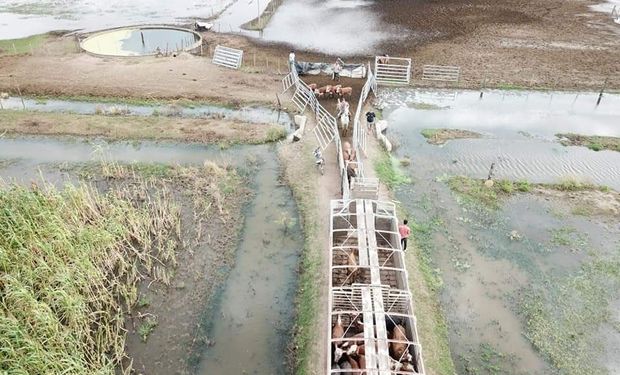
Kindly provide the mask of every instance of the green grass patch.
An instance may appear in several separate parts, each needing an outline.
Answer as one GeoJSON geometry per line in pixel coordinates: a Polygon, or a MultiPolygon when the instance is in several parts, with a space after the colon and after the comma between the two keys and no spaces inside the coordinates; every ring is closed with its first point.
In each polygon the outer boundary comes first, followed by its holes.
{"type": "Polygon", "coordinates": [[[507,190],[511,193],[514,189],[511,182],[507,181],[497,181],[490,187],[486,186],[483,180],[460,176],[453,176],[448,179],[447,182],[452,191],[456,192],[459,197],[469,203],[475,203],[480,204],[488,208],[495,209],[499,208],[499,201],[501,197],[508,195],[507,190]]]}
{"type": "MultiPolygon", "coordinates": [[[[433,243],[433,236],[436,231],[443,228],[443,221],[437,216],[432,216],[425,220],[409,219],[409,225],[412,231],[407,252],[407,266],[409,270],[409,283],[416,304],[415,308],[418,319],[417,324],[420,335],[421,343],[424,349],[424,357],[426,369],[429,373],[444,375],[452,375],[456,373],[451,354],[448,338],[448,327],[439,302],[440,294],[443,284],[439,269],[433,266],[432,255],[435,250],[433,243]]],[[[404,217],[411,217],[399,206],[399,216],[404,217]]]]}
{"type": "Polygon", "coordinates": [[[600,185],[596,185],[571,178],[564,178],[557,183],[547,184],[537,184],[538,186],[555,190],[572,192],[577,191],[594,191],[609,192],[610,188],[606,186],[600,185]]]}
{"type": "Polygon", "coordinates": [[[157,319],[153,317],[149,316],[148,315],[141,323],[138,328],[138,333],[143,342],[147,341],[148,337],[153,331],[158,324],[157,319]]]}
{"type": "Polygon", "coordinates": [[[520,180],[516,182],[515,181],[514,185],[516,189],[520,192],[530,192],[532,189],[532,184],[528,181],[524,180],[520,180]]]}
{"type": "Polygon", "coordinates": [[[47,40],[48,36],[47,34],[40,34],[18,39],[0,40],[0,55],[10,55],[29,54],[33,52],[37,49],[47,40]]]}
{"type": "Polygon", "coordinates": [[[607,370],[601,367],[599,361],[603,348],[597,334],[601,325],[610,319],[609,303],[618,297],[620,288],[620,260],[617,256],[613,260],[595,259],[584,264],[577,274],[561,277],[549,277],[540,287],[527,291],[520,304],[521,311],[526,325],[525,335],[542,354],[546,356],[552,365],[564,374],[606,374],[607,370]]]}
{"type": "Polygon", "coordinates": [[[480,204],[485,207],[493,209],[498,209],[501,200],[517,192],[529,192],[536,188],[541,188],[553,190],[570,192],[579,191],[594,191],[609,192],[610,188],[606,186],[600,186],[582,182],[572,179],[564,179],[557,183],[533,183],[523,180],[515,182],[508,180],[494,180],[491,186],[485,185],[485,181],[481,179],[475,179],[463,176],[452,176],[447,179],[448,186],[463,200],[468,203],[480,204]]]}
{"type": "Polygon", "coordinates": [[[403,172],[399,169],[399,161],[388,153],[384,151],[382,151],[373,163],[374,168],[380,181],[387,185],[391,189],[400,185],[411,183],[411,179],[403,172]]]}
{"type": "Polygon", "coordinates": [[[276,125],[271,125],[268,130],[265,138],[265,142],[275,142],[280,140],[286,138],[287,134],[287,133],[286,129],[282,126],[276,125]]]}
{"type": "Polygon", "coordinates": [[[426,129],[422,129],[420,132],[422,136],[428,139],[432,139],[433,138],[439,134],[440,129],[436,129],[424,128],[426,129]]]}
{"type": "Polygon", "coordinates": [[[584,146],[594,151],[609,150],[620,152],[620,137],[606,136],[590,136],[571,133],[559,133],[555,135],[560,139],[560,143],[565,146],[584,146]]]}
{"type": "Polygon", "coordinates": [[[563,227],[559,228],[550,229],[549,231],[551,235],[551,243],[558,246],[570,247],[573,251],[580,251],[584,249],[587,244],[587,235],[577,232],[576,229],[569,227],[563,227]]]}
{"type": "Polygon", "coordinates": [[[425,128],[420,131],[421,135],[426,138],[428,143],[436,145],[441,145],[445,143],[449,140],[457,139],[476,138],[480,138],[482,135],[479,133],[471,131],[458,129],[436,128],[425,128]]]}

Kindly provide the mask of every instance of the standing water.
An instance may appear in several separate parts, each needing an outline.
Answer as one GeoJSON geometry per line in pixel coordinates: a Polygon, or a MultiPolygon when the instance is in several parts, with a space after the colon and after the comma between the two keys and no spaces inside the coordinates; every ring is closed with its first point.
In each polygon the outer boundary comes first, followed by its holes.
{"type": "MultiPolygon", "coordinates": [[[[463,91],[385,90],[378,100],[388,124],[388,135],[400,142],[394,153],[396,159],[408,159],[400,168],[414,183],[396,187],[395,196],[409,212],[416,244],[431,263],[430,268],[441,284],[440,299],[447,322],[450,348],[458,374],[618,374],[620,332],[617,328],[617,307],[620,300],[618,212],[605,214],[589,213],[593,204],[575,199],[575,193],[549,195],[514,191],[498,201],[498,208],[489,208],[453,193],[446,182],[451,175],[482,179],[487,177],[491,163],[495,163],[495,177],[533,182],[558,182],[563,178],[572,178],[620,189],[620,153],[612,151],[593,151],[583,147],[565,147],[556,142],[555,133],[620,136],[620,95],[605,95],[600,105],[596,106],[598,93],[485,92],[481,100],[479,92],[463,91]],[[425,129],[449,128],[479,132],[482,138],[450,140],[441,146],[428,144],[420,132],[425,129]]],[[[599,201],[604,205],[620,200],[617,193],[611,192],[599,201]]],[[[594,200],[601,193],[593,192],[594,200]]]]}
{"type": "Polygon", "coordinates": [[[218,374],[287,374],[287,346],[292,340],[291,330],[294,318],[292,304],[296,287],[295,281],[298,258],[302,244],[301,230],[296,220],[297,214],[290,190],[278,182],[278,166],[274,160],[266,160],[255,177],[257,195],[246,213],[244,230],[239,245],[237,261],[223,292],[219,311],[216,315],[209,336],[216,344],[206,349],[197,373],[205,375],[218,374]]]}

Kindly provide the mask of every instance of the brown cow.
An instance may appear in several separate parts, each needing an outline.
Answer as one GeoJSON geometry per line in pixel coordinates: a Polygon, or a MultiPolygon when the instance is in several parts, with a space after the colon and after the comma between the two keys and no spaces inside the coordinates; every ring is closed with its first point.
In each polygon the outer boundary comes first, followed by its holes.
{"type": "Polygon", "coordinates": [[[352,87],[343,87],[337,92],[338,96],[342,97],[346,96],[351,97],[352,95],[352,87]]]}
{"type": "MultiPolygon", "coordinates": [[[[394,342],[390,342],[390,352],[393,358],[401,362],[412,362],[412,356],[407,349],[408,349],[408,345],[405,343],[394,342]]],[[[391,339],[397,341],[408,341],[405,331],[405,328],[399,324],[395,325],[391,335],[391,339]]]]}

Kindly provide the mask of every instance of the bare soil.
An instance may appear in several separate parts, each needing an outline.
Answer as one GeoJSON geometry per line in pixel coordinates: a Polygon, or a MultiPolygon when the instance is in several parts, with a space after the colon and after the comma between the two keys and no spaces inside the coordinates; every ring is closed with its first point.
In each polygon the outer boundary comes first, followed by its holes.
{"type": "MultiPolygon", "coordinates": [[[[73,40],[69,38],[55,38],[42,50],[38,50],[32,55],[2,56],[0,60],[0,90],[16,94],[20,91],[25,94],[54,95],[74,95],[140,98],[175,99],[179,98],[198,99],[231,105],[246,103],[277,104],[275,93],[281,91],[280,79],[270,71],[246,67],[240,70],[228,69],[211,64],[207,56],[202,57],[189,54],[182,54],[176,57],[102,58],[76,52],[73,40]]],[[[210,51],[205,46],[205,55],[210,51]]]]}
{"type": "Polygon", "coordinates": [[[573,213],[580,215],[589,216],[593,215],[602,216],[608,216],[616,219],[620,218],[620,193],[611,190],[607,191],[603,191],[592,189],[576,191],[563,191],[541,187],[533,189],[533,193],[552,198],[558,198],[559,201],[567,203],[573,207],[573,213]]]}
{"type": "Polygon", "coordinates": [[[0,111],[0,134],[4,132],[8,134],[92,136],[100,136],[105,138],[122,140],[131,139],[170,140],[189,142],[212,143],[263,143],[270,140],[271,133],[278,131],[284,132],[281,126],[275,125],[244,123],[236,120],[220,119],[198,119],[163,117],[112,116],[92,115],[82,115],[63,113],[42,113],[22,111],[8,111],[0,111]]]}

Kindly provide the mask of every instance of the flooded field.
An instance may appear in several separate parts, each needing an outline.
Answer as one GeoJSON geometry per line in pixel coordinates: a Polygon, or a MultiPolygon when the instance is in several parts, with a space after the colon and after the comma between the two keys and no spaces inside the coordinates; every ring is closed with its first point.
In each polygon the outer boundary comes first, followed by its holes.
{"type": "MultiPolygon", "coordinates": [[[[296,286],[298,256],[303,245],[296,207],[289,188],[279,182],[280,168],[274,151],[267,146],[237,146],[223,151],[215,146],[167,143],[86,141],[36,137],[26,138],[0,138],[0,178],[28,186],[33,181],[45,180],[58,186],[85,179],[103,188],[119,183],[133,185],[132,176],[143,174],[157,178],[153,186],[158,189],[169,184],[178,184],[180,190],[171,190],[171,200],[190,203],[180,205],[184,249],[180,250],[169,286],[154,283],[147,277],[139,287],[137,304],[127,320],[127,351],[137,371],[152,374],[191,373],[242,373],[260,369],[260,373],[284,374],[290,372],[286,346],[292,341],[293,305],[296,286]],[[235,172],[247,180],[247,195],[250,200],[237,215],[230,215],[239,209],[243,201],[223,203],[219,215],[216,207],[204,206],[199,196],[213,194],[211,182],[201,185],[202,174],[215,169],[213,162],[235,172]],[[252,361],[238,361],[240,352],[252,361]],[[103,157],[107,164],[100,170],[98,166],[103,157]],[[239,226],[239,235],[229,229],[239,226]],[[215,216],[201,217],[203,211],[215,216]],[[128,163],[136,167],[122,167],[128,163]]],[[[223,199],[238,182],[224,180],[217,184],[223,199]]]]}
{"type": "Polygon", "coordinates": [[[408,161],[399,167],[413,182],[396,188],[396,197],[412,216],[414,236],[424,256],[430,260],[441,289],[441,300],[449,328],[451,350],[458,374],[618,374],[620,352],[617,307],[620,297],[620,213],[590,211],[591,207],[620,201],[619,193],[607,188],[597,191],[558,191],[553,188],[535,188],[535,184],[577,180],[620,190],[620,153],[609,151],[596,152],[583,147],[564,147],[554,139],[557,132],[619,136],[620,96],[607,95],[596,108],[597,93],[486,92],[480,100],[480,92],[385,91],[378,100],[389,123],[388,134],[400,142],[394,158],[408,161]],[[493,178],[522,182],[497,190],[489,204],[461,187],[467,180],[484,190],[481,179],[487,178],[491,163],[495,163],[493,178]],[[429,144],[421,134],[421,130],[434,128],[460,129],[481,133],[483,138],[450,140],[440,146],[429,144]],[[466,176],[464,180],[453,180],[456,175],[466,176]]]}
{"type": "Polygon", "coordinates": [[[101,2],[80,0],[64,1],[44,0],[40,1],[24,0],[11,0],[0,3],[0,38],[5,39],[19,38],[55,30],[68,30],[83,29],[88,32],[106,28],[139,24],[174,23],[192,21],[194,17],[208,18],[217,14],[230,4],[232,0],[211,0],[198,2],[191,0],[184,0],[172,2],[161,0],[141,0],[128,2],[120,0],[101,2]]]}
{"type": "Polygon", "coordinates": [[[22,110],[25,106],[26,110],[45,112],[61,112],[90,115],[95,114],[133,116],[159,116],[201,118],[231,119],[254,123],[276,123],[284,125],[289,129],[292,125],[292,121],[288,113],[264,107],[244,107],[237,109],[232,109],[220,106],[201,104],[181,105],[177,104],[161,105],[137,105],[109,102],[83,101],[52,99],[40,99],[12,97],[6,99],[0,99],[0,103],[3,109],[22,110]]]}
{"type": "Polygon", "coordinates": [[[376,51],[377,46],[382,42],[389,39],[393,40],[406,37],[402,32],[381,21],[379,17],[370,7],[375,2],[371,0],[332,0],[328,1],[306,0],[292,0],[284,2],[263,32],[262,38],[269,41],[282,42],[302,48],[340,56],[344,56],[364,54],[373,55],[376,51]],[[351,22],[357,19],[361,22],[351,22]]]}
{"type": "Polygon", "coordinates": [[[608,151],[595,152],[581,147],[565,147],[558,143],[555,134],[560,133],[573,133],[589,135],[620,136],[618,121],[620,114],[620,95],[606,94],[600,105],[596,107],[597,93],[524,92],[498,91],[485,92],[481,100],[479,91],[401,91],[395,90],[382,94],[378,101],[378,106],[383,108],[390,127],[388,131],[395,135],[402,146],[400,152],[406,154],[415,150],[426,154],[425,162],[416,167],[431,173],[463,174],[480,179],[487,176],[491,163],[495,163],[494,174],[495,178],[525,179],[535,182],[553,182],[563,178],[575,178],[620,189],[620,153],[608,151]],[[428,145],[419,131],[434,128],[445,128],[475,131],[482,134],[482,138],[450,141],[441,148],[428,145]]]}

